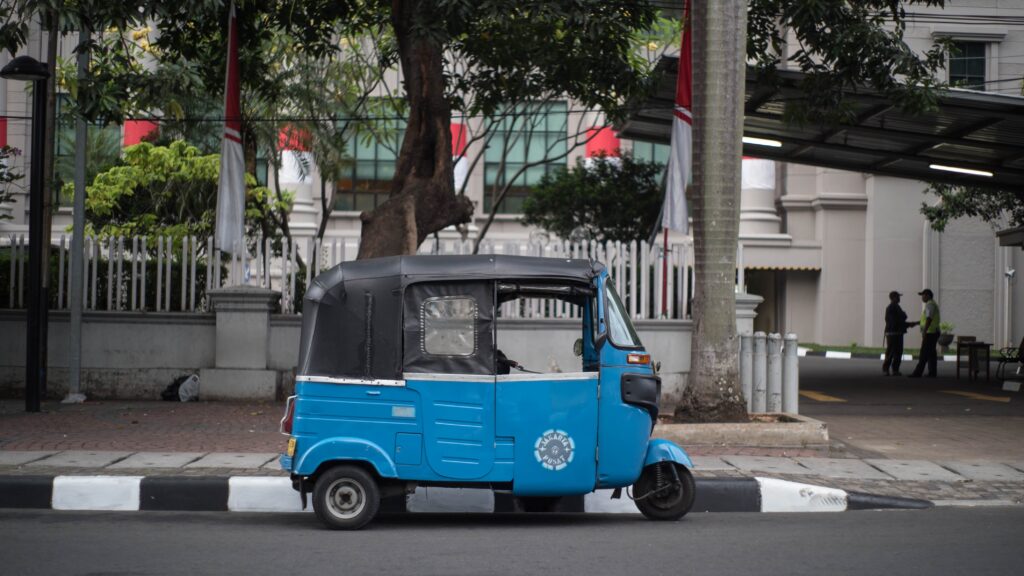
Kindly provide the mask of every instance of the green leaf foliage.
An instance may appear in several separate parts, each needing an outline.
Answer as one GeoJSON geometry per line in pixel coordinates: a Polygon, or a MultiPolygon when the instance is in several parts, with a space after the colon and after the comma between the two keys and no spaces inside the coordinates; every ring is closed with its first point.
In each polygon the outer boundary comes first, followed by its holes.
{"type": "Polygon", "coordinates": [[[783,58],[807,75],[802,85],[802,98],[787,101],[786,114],[788,120],[798,123],[850,123],[857,114],[842,97],[843,91],[866,86],[886,96],[894,105],[907,112],[927,111],[936,105],[937,88],[942,88],[936,74],[944,67],[948,42],[939,39],[924,55],[919,55],[904,42],[907,9],[916,6],[945,6],[945,0],[860,0],[854,1],[822,0],[749,0],[747,57],[757,68],[759,82],[767,89],[777,84],[775,72],[783,58]]]}
{"type": "Polygon", "coordinates": [[[1024,226],[1024,193],[999,190],[989,188],[958,186],[946,184],[932,183],[925,192],[938,196],[938,202],[933,204],[923,203],[921,209],[933,229],[942,232],[951,220],[964,217],[980,218],[987,222],[1001,223],[1007,220],[1010,227],[1024,226]]]}
{"type": "MultiPolygon", "coordinates": [[[[86,214],[88,231],[101,236],[172,236],[176,241],[186,235],[205,238],[213,234],[220,163],[219,154],[204,155],[196,148],[181,140],[166,146],[157,146],[145,142],[126,148],[122,163],[98,174],[92,184],[86,187],[86,214]]],[[[247,174],[246,220],[252,225],[264,218],[270,210],[288,209],[286,205],[272,203],[269,189],[255,186],[255,179],[247,174]]]]}
{"type": "MultiPolygon", "coordinates": [[[[18,149],[4,144],[0,149],[0,204],[13,202],[13,198],[14,188],[19,186],[18,182],[24,178],[23,173],[11,167],[14,158],[22,153],[18,149]]],[[[10,219],[10,215],[0,213],[0,220],[10,219]]]]}
{"type": "Polygon", "coordinates": [[[524,204],[524,223],[542,228],[561,238],[579,236],[598,241],[620,241],[647,240],[659,217],[663,194],[660,183],[664,165],[635,158],[625,153],[621,158],[596,157],[591,166],[586,166],[580,159],[573,170],[559,170],[545,175],[540,184],[533,189],[524,204]]]}

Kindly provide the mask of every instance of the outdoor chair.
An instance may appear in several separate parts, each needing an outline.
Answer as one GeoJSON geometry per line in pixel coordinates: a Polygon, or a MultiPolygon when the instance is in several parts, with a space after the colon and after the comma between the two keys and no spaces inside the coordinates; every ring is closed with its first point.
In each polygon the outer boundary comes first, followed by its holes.
{"type": "Polygon", "coordinates": [[[1016,348],[1012,347],[1005,347],[1000,350],[1000,356],[998,360],[997,373],[997,378],[1002,379],[1006,378],[1004,372],[1007,365],[1017,364],[1021,364],[1024,357],[1024,339],[1022,339],[1020,346],[1016,348]]]}

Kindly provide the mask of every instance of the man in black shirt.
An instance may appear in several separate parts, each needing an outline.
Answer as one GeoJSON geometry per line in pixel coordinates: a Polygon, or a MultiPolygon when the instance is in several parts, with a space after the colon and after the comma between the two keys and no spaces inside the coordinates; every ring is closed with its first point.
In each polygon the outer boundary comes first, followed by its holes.
{"type": "Polygon", "coordinates": [[[901,375],[900,368],[903,352],[904,336],[908,328],[916,323],[907,323],[907,315],[899,305],[901,293],[892,290],[889,294],[890,303],[885,310],[885,335],[887,343],[883,367],[883,371],[887,376],[891,374],[897,376],[901,375]]]}

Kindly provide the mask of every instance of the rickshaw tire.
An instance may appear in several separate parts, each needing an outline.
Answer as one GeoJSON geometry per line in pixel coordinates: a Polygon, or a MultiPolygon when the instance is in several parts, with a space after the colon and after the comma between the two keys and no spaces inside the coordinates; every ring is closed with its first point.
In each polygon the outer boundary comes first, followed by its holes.
{"type": "Polygon", "coordinates": [[[683,518],[691,509],[695,500],[696,484],[691,472],[684,466],[673,463],[656,463],[645,468],[633,488],[634,497],[643,499],[634,501],[638,508],[645,517],[652,520],[665,521],[673,521],[683,518]],[[655,475],[655,467],[664,464],[674,466],[681,485],[682,496],[669,503],[665,503],[659,498],[655,497],[641,498],[646,494],[650,493],[653,488],[652,479],[655,475]]]}
{"type": "Polygon", "coordinates": [[[342,530],[356,530],[362,528],[377,515],[380,505],[380,491],[376,481],[372,475],[360,467],[351,465],[336,465],[321,473],[317,479],[313,491],[313,508],[318,519],[331,529],[342,530]],[[351,516],[344,515],[344,507],[352,505],[350,501],[352,496],[356,496],[356,508],[351,516]],[[344,494],[338,494],[338,490],[344,490],[344,494]]]}

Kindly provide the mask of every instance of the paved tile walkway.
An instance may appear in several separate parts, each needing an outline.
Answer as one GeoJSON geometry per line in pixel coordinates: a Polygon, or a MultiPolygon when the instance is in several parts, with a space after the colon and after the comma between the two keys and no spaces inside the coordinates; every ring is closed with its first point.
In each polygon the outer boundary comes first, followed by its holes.
{"type": "MultiPolygon", "coordinates": [[[[277,464],[277,452],[285,448],[285,437],[278,433],[278,423],[284,408],[282,403],[87,402],[81,405],[44,404],[43,413],[25,414],[21,401],[0,401],[0,475],[134,475],[219,476],[286,475],[277,464]]],[[[870,493],[922,498],[942,502],[1021,503],[1024,499],[1024,449],[1019,440],[1024,434],[1024,419],[1012,415],[955,419],[886,417],[844,415],[824,417],[837,440],[830,449],[700,446],[691,450],[698,476],[767,476],[870,493]],[[847,450],[846,441],[854,442],[867,437],[871,440],[847,450]]]]}
{"type": "MultiPolygon", "coordinates": [[[[700,456],[694,458],[694,474],[700,477],[770,477],[867,493],[925,499],[943,504],[970,505],[1018,505],[1024,503],[1024,462],[936,462],[917,460],[852,459],[725,456],[700,456]]],[[[175,453],[72,451],[48,452],[32,451],[0,451],[0,477],[32,475],[225,476],[287,476],[280,468],[276,453],[175,453]]]]}

